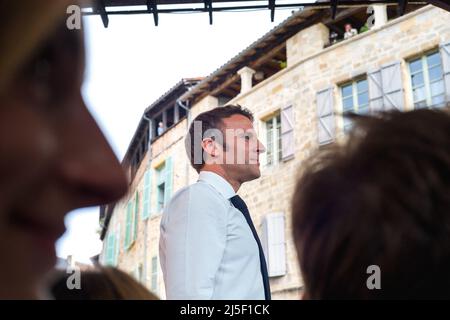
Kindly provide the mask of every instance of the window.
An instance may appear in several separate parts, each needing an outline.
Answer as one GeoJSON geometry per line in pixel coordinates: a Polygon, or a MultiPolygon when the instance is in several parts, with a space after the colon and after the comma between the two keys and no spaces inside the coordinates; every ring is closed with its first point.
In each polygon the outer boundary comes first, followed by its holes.
{"type": "Polygon", "coordinates": [[[281,119],[280,114],[270,119],[265,122],[266,130],[266,165],[272,165],[277,163],[281,160],[282,156],[281,139],[281,119]]]}
{"type": "Polygon", "coordinates": [[[166,124],[166,128],[168,128],[172,127],[175,123],[175,112],[174,107],[172,107],[166,110],[166,118],[167,116],[166,124]]]}
{"type": "Polygon", "coordinates": [[[163,164],[156,168],[157,180],[157,206],[156,208],[158,213],[161,213],[164,207],[169,201],[171,197],[172,193],[173,172],[172,165],[172,157],[168,157],[163,164]]]}
{"type": "Polygon", "coordinates": [[[157,256],[153,256],[155,257],[152,257],[152,269],[151,280],[151,290],[152,292],[157,294],[158,292],[158,260],[157,256]]]}
{"type": "Polygon", "coordinates": [[[136,279],[141,283],[145,285],[144,281],[145,279],[144,280],[143,266],[141,262],[138,267],[137,274],[138,278],[136,279]]]}
{"type": "Polygon", "coordinates": [[[445,90],[443,70],[440,52],[434,52],[409,62],[409,67],[413,92],[414,107],[416,108],[437,107],[445,105],[445,90]]]}
{"type": "Polygon", "coordinates": [[[156,169],[157,173],[157,212],[161,212],[164,206],[165,192],[165,163],[156,169]]]}
{"type": "Polygon", "coordinates": [[[153,127],[154,132],[153,133],[153,137],[157,137],[161,135],[164,131],[163,118],[162,112],[160,115],[154,118],[153,127]],[[162,124],[162,128],[161,126],[160,124],[162,124]]]}
{"type": "MultiPolygon", "coordinates": [[[[341,86],[341,90],[343,111],[344,114],[350,112],[358,114],[367,114],[369,111],[369,100],[368,83],[366,78],[362,79],[356,80],[341,86]]],[[[344,117],[344,132],[348,132],[351,128],[352,124],[350,120],[344,117]]]]}
{"type": "Polygon", "coordinates": [[[179,113],[179,118],[180,120],[186,116],[187,114],[187,113],[186,109],[180,106],[178,107],[179,113]]]}

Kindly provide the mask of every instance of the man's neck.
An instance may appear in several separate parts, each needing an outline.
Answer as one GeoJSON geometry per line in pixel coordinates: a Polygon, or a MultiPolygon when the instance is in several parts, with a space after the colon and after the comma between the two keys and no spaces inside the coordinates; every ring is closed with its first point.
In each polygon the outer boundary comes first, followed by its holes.
{"type": "Polygon", "coordinates": [[[224,179],[232,186],[233,190],[237,193],[242,183],[238,181],[229,177],[226,172],[221,166],[205,165],[200,172],[206,171],[208,172],[212,172],[220,176],[224,179]]]}

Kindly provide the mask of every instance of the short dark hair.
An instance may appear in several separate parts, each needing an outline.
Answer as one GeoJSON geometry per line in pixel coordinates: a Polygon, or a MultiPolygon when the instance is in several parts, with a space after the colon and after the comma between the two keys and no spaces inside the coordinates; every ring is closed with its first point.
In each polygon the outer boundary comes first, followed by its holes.
{"type": "Polygon", "coordinates": [[[305,286],[306,297],[313,299],[387,299],[450,298],[450,178],[450,116],[447,111],[423,109],[409,112],[394,112],[383,114],[378,117],[358,117],[354,119],[355,127],[345,144],[331,146],[313,158],[297,183],[292,202],[293,230],[294,238],[305,286]],[[366,269],[372,265],[377,265],[381,272],[381,290],[369,290],[366,283],[370,275],[366,269]]]}
{"type": "Polygon", "coordinates": [[[195,143],[197,141],[202,141],[206,131],[213,129],[223,130],[223,119],[228,118],[234,115],[243,115],[253,122],[254,118],[251,111],[238,105],[227,105],[222,107],[218,107],[200,114],[194,119],[190,126],[188,134],[185,141],[186,150],[192,166],[199,173],[204,164],[203,155],[201,158],[201,163],[195,163],[194,158],[196,148],[195,143]],[[201,129],[197,133],[193,124],[197,121],[201,122],[201,129]]]}

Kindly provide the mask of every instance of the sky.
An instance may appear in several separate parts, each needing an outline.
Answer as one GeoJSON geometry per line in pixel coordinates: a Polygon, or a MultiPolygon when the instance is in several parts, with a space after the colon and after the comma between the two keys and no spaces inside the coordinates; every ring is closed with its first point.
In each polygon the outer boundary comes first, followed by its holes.
{"type": "MultiPolygon", "coordinates": [[[[207,76],[292,14],[292,9],[276,10],[274,23],[270,22],[270,14],[269,10],[248,12],[232,12],[214,13],[214,24],[210,26],[208,15],[204,13],[186,14],[170,14],[160,15],[159,26],[155,28],[152,15],[139,15],[111,16],[108,29],[104,28],[99,16],[88,16],[84,18],[84,25],[87,62],[83,94],[89,109],[107,138],[119,160],[123,157],[145,108],[162,95],[183,78],[207,76]]],[[[64,258],[71,254],[76,261],[89,263],[89,258],[99,253],[102,245],[99,237],[98,208],[87,208],[70,212],[66,219],[66,234],[57,242],[57,255],[64,258]]]]}

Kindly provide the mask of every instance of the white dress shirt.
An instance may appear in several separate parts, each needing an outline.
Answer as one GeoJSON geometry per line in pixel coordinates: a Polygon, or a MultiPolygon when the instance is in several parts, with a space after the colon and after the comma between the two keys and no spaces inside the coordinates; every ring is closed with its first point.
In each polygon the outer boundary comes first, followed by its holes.
{"type": "Polygon", "coordinates": [[[233,299],[264,300],[264,289],[259,256],[258,246],[250,228],[243,214],[231,204],[229,198],[235,196],[234,188],[223,178],[213,172],[202,171],[197,182],[178,191],[164,210],[161,222],[161,230],[159,247],[160,251],[160,258],[164,279],[167,299],[233,299]]]}

